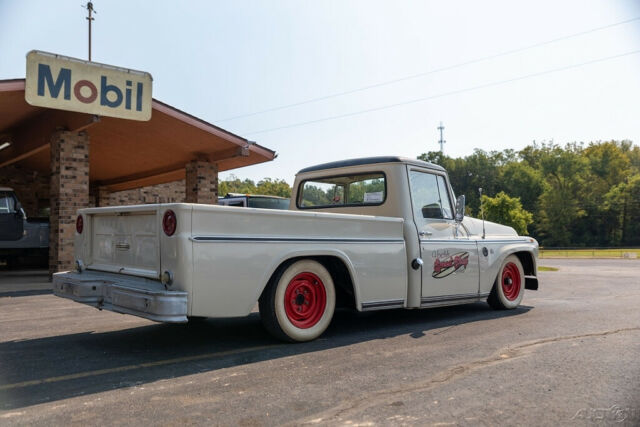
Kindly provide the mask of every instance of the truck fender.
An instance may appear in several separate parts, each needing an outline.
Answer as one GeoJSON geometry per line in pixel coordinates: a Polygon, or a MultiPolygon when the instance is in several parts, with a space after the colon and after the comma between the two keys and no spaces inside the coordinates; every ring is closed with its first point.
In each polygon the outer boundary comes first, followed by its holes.
{"type": "Polygon", "coordinates": [[[261,279],[261,285],[257,288],[257,292],[253,300],[257,302],[262,293],[273,276],[282,265],[290,261],[299,259],[319,257],[325,256],[337,258],[344,263],[351,278],[357,310],[361,310],[361,301],[355,268],[347,255],[342,251],[335,249],[309,249],[311,250],[297,251],[286,253],[273,261],[266,270],[261,279]]]}
{"type": "MultiPolygon", "coordinates": [[[[490,257],[484,271],[485,275],[484,283],[481,284],[481,292],[489,292],[497,276],[499,268],[507,257],[512,254],[517,256],[521,262],[524,270],[525,278],[525,289],[538,290],[537,268],[537,264],[533,249],[530,244],[517,242],[519,243],[508,244],[499,248],[496,254],[490,257]]],[[[478,241],[479,249],[482,245],[482,241],[478,241]]]]}

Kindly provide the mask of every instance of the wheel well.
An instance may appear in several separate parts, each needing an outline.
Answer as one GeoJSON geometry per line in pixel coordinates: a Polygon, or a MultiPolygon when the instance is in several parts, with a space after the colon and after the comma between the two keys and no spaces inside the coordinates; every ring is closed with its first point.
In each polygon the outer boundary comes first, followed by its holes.
{"type": "Polygon", "coordinates": [[[522,265],[525,275],[530,276],[535,276],[535,272],[533,255],[528,252],[518,252],[514,254],[519,258],[522,265]]]}
{"type": "Polygon", "coordinates": [[[278,280],[283,271],[294,262],[305,259],[309,259],[317,261],[325,267],[331,275],[333,280],[336,292],[336,307],[341,307],[356,308],[356,301],[352,278],[346,265],[340,258],[333,256],[306,256],[291,258],[284,261],[278,266],[269,280],[269,284],[274,280],[278,280]]]}

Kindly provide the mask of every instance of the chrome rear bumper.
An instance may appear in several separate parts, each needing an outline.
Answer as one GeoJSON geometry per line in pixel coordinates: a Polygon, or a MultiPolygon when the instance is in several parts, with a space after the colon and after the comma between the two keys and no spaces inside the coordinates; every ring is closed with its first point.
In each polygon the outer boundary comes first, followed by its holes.
{"type": "Polygon", "coordinates": [[[93,306],[99,309],[104,309],[120,313],[133,315],[159,322],[187,322],[187,293],[180,291],[169,291],[158,281],[132,276],[86,270],[81,273],[71,272],[57,273],[53,275],[53,293],[57,296],[71,299],[78,302],[93,306]]]}

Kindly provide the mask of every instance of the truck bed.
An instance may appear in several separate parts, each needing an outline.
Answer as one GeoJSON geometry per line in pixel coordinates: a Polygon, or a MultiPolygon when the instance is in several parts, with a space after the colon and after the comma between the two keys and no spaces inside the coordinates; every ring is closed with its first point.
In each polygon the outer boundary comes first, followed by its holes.
{"type": "Polygon", "coordinates": [[[279,266],[291,259],[308,256],[333,257],[343,262],[351,277],[359,309],[365,304],[393,301],[401,308],[406,298],[407,263],[402,219],[361,215],[273,210],[252,208],[240,209],[225,206],[190,204],[159,204],[134,206],[84,209],[79,212],[84,217],[84,232],[76,235],[77,255],[86,271],[106,273],[114,286],[118,286],[117,276],[132,276],[159,281],[162,272],[170,272],[173,278],[169,291],[188,292],[187,315],[219,317],[245,316],[251,311],[267,283],[279,266]],[[162,217],[169,210],[176,212],[177,228],[174,235],[168,237],[162,230],[162,217]]]}

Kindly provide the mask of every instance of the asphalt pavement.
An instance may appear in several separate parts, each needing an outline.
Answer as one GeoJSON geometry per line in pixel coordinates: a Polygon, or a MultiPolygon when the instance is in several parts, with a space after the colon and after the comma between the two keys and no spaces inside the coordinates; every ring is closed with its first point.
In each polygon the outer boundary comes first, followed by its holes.
{"type": "Polygon", "coordinates": [[[50,295],[45,274],[0,272],[0,425],[309,425],[640,425],[640,260],[560,260],[544,259],[540,264],[560,268],[554,272],[540,272],[540,291],[527,291],[520,309],[494,312],[486,303],[422,310],[398,310],[362,313],[338,311],[328,331],[317,341],[301,344],[281,344],[265,332],[256,313],[240,319],[212,319],[186,325],[166,325],[95,309],[50,295]]]}

